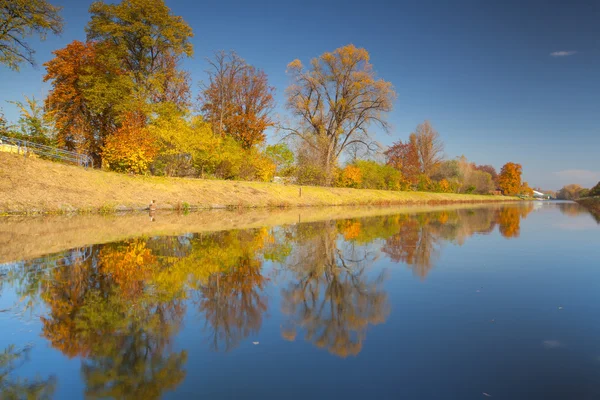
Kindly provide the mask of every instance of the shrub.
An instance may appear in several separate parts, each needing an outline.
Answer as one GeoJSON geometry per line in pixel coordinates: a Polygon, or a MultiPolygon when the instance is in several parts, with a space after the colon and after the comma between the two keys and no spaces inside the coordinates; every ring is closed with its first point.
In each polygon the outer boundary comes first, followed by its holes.
{"type": "Polygon", "coordinates": [[[106,140],[103,148],[102,157],[109,169],[119,172],[145,173],[158,152],[158,148],[154,139],[148,132],[144,125],[144,116],[140,113],[130,113],[126,115],[121,127],[113,134],[109,136],[106,140]]]}
{"type": "Polygon", "coordinates": [[[345,187],[358,188],[362,182],[362,173],[361,169],[353,165],[347,165],[342,171],[340,175],[340,179],[339,186],[345,187]]]}

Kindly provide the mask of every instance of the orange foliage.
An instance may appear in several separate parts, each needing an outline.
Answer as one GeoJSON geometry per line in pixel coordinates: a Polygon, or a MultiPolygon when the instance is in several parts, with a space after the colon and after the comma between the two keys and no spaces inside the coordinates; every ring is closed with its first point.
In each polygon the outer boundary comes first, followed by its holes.
{"type": "Polygon", "coordinates": [[[108,247],[103,248],[100,254],[101,265],[102,272],[112,277],[113,281],[118,285],[123,295],[128,298],[134,298],[142,292],[144,288],[145,282],[149,277],[156,261],[156,256],[153,255],[151,250],[146,247],[146,241],[141,239],[137,239],[128,243],[127,247],[117,251],[108,247]]]}
{"type": "Polygon", "coordinates": [[[223,136],[231,136],[246,149],[250,148],[257,144],[263,143],[266,137],[265,130],[274,124],[269,115],[275,105],[274,94],[274,87],[268,85],[267,75],[261,70],[249,65],[234,52],[229,53],[219,52],[210,63],[213,68],[209,73],[210,83],[200,95],[200,99],[203,103],[202,110],[207,121],[212,123],[214,131],[223,136]]]}
{"type": "Polygon", "coordinates": [[[348,241],[349,240],[355,239],[360,235],[361,231],[361,223],[359,222],[345,221],[345,225],[341,228],[341,232],[344,237],[344,239],[348,241]]]}
{"type": "Polygon", "coordinates": [[[500,174],[498,180],[498,184],[500,188],[505,195],[513,196],[519,194],[521,190],[521,179],[522,167],[520,164],[509,162],[503,166],[500,174]]]}
{"type": "Polygon", "coordinates": [[[158,153],[158,147],[154,138],[150,136],[145,127],[145,116],[141,113],[130,112],[126,114],[123,122],[120,128],[112,135],[108,137],[103,148],[102,157],[110,169],[121,172],[144,173],[158,153]]]}
{"type": "Polygon", "coordinates": [[[45,101],[45,108],[54,121],[59,145],[98,157],[103,139],[110,131],[112,127],[109,114],[92,110],[85,96],[86,78],[95,71],[101,73],[106,73],[107,67],[98,61],[98,47],[94,42],[84,43],[75,40],[62,49],[53,52],[55,57],[44,64],[47,71],[43,82],[52,81],[52,87],[45,101]]]}
{"type": "Polygon", "coordinates": [[[452,188],[450,184],[446,179],[441,179],[443,180],[439,181],[439,186],[440,192],[445,193],[450,193],[452,192],[452,188]]]}

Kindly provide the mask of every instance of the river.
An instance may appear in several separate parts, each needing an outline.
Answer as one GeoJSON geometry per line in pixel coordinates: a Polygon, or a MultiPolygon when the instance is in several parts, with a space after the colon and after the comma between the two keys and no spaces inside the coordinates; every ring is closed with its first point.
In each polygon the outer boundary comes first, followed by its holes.
{"type": "Polygon", "coordinates": [[[422,399],[600,399],[600,226],[594,217],[575,203],[526,202],[517,204],[380,209],[230,212],[148,216],[11,218],[0,220],[0,398],[97,398],[322,399],[343,398],[422,399]]]}

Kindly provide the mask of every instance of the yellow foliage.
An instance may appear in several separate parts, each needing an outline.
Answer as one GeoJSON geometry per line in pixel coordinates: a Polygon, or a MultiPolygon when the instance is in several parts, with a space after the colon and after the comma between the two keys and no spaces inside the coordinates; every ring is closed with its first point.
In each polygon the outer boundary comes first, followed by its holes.
{"type": "Polygon", "coordinates": [[[362,172],[360,168],[356,166],[352,165],[347,165],[343,170],[341,174],[342,187],[347,187],[358,188],[362,180],[362,172]]]}
{"type": "Polygon", "coordinates": [[[125,118],[120,128],[113,134],[107,138],[103,148],[102,157],[110,169],[115,171],[122,172],[143,173],[147,171],[150,164],[159,152],[154,139],[148,132],[144,123],[144,116],[137,113],[130,113],[125,118]]]}

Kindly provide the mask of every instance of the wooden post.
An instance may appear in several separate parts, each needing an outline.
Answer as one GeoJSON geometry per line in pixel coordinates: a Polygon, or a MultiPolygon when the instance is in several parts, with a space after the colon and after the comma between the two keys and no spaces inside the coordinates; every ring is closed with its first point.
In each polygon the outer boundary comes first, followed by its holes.
{"type": "Polygon", "coordinates": [[[303,196],[302,195],[302,187],[299,187],[299,197],[303,196]]]}

